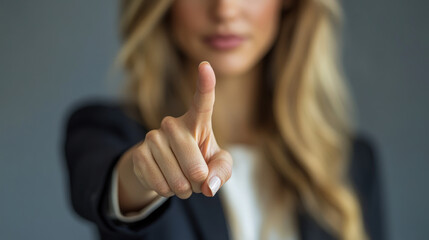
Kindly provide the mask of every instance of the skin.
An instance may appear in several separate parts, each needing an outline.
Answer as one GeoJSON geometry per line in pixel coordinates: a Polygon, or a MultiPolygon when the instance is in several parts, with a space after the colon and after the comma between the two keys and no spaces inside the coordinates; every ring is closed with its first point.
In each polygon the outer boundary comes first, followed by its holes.
{"type": "Polygon", "coordinates": [[[280,14],[282,7],[282,1],[278,0],[212,0],[208,1],[192,0],[178,0],[173,3],[171,14],[171,23],[174,40],[179,49],[183,51],[188,58],[191,68],[191,73],[195,73],[195,66],[202,61],[206,61],[210,62],[214,69],[218,80],[225,78],[240,78],[244,75],[252,72],[274,42],[278,29],[280,14]],[[233,34],[245,38],[244,44],[232,50],[220,51],[212,48],[204,42],[204,38],[215,34],[233,34]]]}
{"type": "Polygon", "coordinates": [[[183,199],[189,198],[192,193],[201,193],[208,197],[214,196],[219,189],[231,176],[233,162],[230,154],[218,145],[212,129],[212,122],[216,122],[217,132],[221,133],[227,144],[242,143],[251,144],[255,136],[255,129],[250,121],[257,96],[257,84],[261,79],[260,61],[272,45],[276,36],[283,2],[279,0],[179,0],[174,2],[170,13],[173,41],[187,58],[185,71],[189,73],[189,84],[195,85],[196,89],[192,106],[185,114],[177,118],[169,117],[164,118],[161,124],[161,128],[150,131],[142,142],[129,149],[118,162],[118,193],[120,209],[124,213],[139,210],[151,202],[158,196],[169,197],[175,195],[183,199]],[[215,49],[203,40],[208,36],[225,33],[239,35],[246,39],[238,47],[226,50],[215,49]],[[210,181],[218,176],[220,185],[210,188],[210,181]],[[195,66],[204,59],[210,62],[202,62],[196,71],[195,66]],[[215,102],[215,84],[217,95],[222,97],[215,102]]]}

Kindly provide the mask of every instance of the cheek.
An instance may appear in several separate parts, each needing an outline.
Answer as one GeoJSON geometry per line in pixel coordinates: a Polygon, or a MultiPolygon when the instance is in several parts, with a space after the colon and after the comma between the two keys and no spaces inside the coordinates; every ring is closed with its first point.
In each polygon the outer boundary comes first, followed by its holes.
{"type": "Polygon", "coordinates": [[[170,16],[170,23],[172,34],[173,39],[176,44],[182,48],[186,48],[187,46],[192,44],[195,40],[193,37],[199,34],[203,28],[206,20],[200,5],[196,4],[192,4],[185,0],[186,1],[175,1],[171,9],[170,16]]]}
{"type": "Polygon", "coordinates": [[[264,3],[255,7],[251,9],[251,12],[249,12],[249,19],[254,27],[254,35],[257,40],[258,44],[264,45],[259,47],[264,47],[269,48],[272,44],[278,31],[279,23],[280,19],[281,1],[275,0],[277,1],[264,1],[264,3]]]}

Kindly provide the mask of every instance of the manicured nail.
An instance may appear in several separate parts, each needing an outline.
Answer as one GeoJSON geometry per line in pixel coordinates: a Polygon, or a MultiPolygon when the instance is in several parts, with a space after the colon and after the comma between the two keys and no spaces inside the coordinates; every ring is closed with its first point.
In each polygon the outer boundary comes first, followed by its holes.
{"type": "Polygon", "coordinates": [[[216,176],[215,176],[211,178],[209,182],[209,187],[211,191],[213,197],[219,189],[221,182],[220,178],[216,176]]]}

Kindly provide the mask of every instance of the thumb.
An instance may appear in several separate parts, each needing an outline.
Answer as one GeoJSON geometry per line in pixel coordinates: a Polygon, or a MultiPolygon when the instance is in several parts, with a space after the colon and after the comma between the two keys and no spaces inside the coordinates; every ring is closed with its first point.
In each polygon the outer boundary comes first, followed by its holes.
{"type": "Polygon", "coordinates": [[[197,84],[197,88],[194,96],[193,103],[190,110],[192,114],[193,118],[199,122],[199,120],[207,121],[211,119],[215,97],[215,86],[216,82],[215,75],[213,69],[208,62],[204,61],[205,62],[201,62],[198,68],[199,72],[197,84]]]}
{"type": "Polygon", "coordinates": [[[208,162],[209,174],[206,180],[202,186],[202,192],[205,196],[210,197],[214,196],[216,193],[225,182],[228,181],[231,176],[232,172],[232,167],[233,163],[231,155],[227,151],[221,150],[215,154],[210,158],[208,162]]]}

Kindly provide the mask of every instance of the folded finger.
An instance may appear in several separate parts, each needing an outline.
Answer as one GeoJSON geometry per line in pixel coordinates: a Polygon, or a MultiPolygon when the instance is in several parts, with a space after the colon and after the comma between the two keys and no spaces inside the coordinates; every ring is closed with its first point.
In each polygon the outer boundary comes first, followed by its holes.
{"type": "Polygon", "coordinates": [[[159,131],[159,136],[155,136],[154,140],[149,142],[149,146],[155,161],[159,167],[165,178],[171,190],[180,198],[184,199],[189,198],[192,193],[191,185],[184,175],[181,169],[177,160],[172,151],[166,138],[159,131]]]}
{"type": "Polygon", "coordinates": [[[208,166],[201,153],[201,151],[198,145],[192,136],[187,132],[182,130],[182,126],[177,126],[177,122],[173,121],[170,123],[164,123],[164,127],[163,130],[167,132],[168,140],[170,144],[172,150],[184,174],[191,184],[193,192],[200,193],[202,184],[206,180],[208,173],[208,166]]]}
{"type": "Polygon", "coordinates": [[[163,197],[169,197],[173,195],[173,193],[168,184],[151,153],[147,143],[143,143],[136,153],[138,155],[133,158],[134,170],[135,174],[142,184],[144,186],[149,189],[153,190],[163,197]]]}

